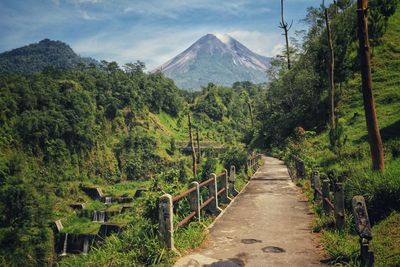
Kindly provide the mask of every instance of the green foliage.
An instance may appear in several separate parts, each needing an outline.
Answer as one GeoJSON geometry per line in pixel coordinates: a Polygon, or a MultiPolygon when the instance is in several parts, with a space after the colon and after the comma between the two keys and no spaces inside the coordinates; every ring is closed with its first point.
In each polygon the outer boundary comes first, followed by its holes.
{"type": "Polygon", "coordinates": [[[341,148],[345,145],[347,141],[347,137],[345,133],[345,130],[343,121],[341,120],[336,119],[336,123],[335,128],[330,128],[329,133],[329,140],[331,148],[332,151],[340,154],[341,148]]]}
{"type": "Polygon", "coordinates": [[[375,260],[378,266],[396,266],[400,264],[400,231],[399,227],[400,221],[400,213],[393,213],[378,224],[374,226],[372,230],[373,238],[371,244],[371,248],[374,252],[375,260]]]}
{"type": "Polygon", "coordinates": [[[32,44],[6,52],[0,54],[0,73],[6,73],[10,74],[14,73],[23,74],[30,74],[40,72],[44,70],[50,72],[54,72],[58,69],[68,69],[85,66],[86,65],[92,65],[94,66],[99,63],[95,60],[90,58],[83,58],[79,56],[66,44],[60,41],[53,41],[48,39],[44,39],[38,43],[32,44]]]}
{"type": "Polygon", "coordinates": [[[322,241],[325,250],[329,256],[329,263],[333,265],[336,264],[349,264],[350,262],[355,263],[359,254],[359,247],[358,236],[350,235],[344,232],[336,231],[323,231],[321,237],[322,241]]]}
{"type": "Polygon", "coordinates": [[[400,191],[400,160],[392,161],[386,168],[384,175],[368,170],[363,172],[355,173],[352,176],[346,183],[346,193],[348,204],[351,200],[352,196],[357,195],[362,195],[366,198],[367,206],[369,210],[369,215],[372,222],[378,221],[388,216],[394,211],[400,211],[400,201],[399,197],[400,191]]]}
{"type": "Polygon", "coordinates": [[[202,167],[202,171],[201,176],[204,180],[205,179],[207,178],[209,174],[214,173],[216,172],[217,164],[218,163],[217,159],[213,158],[210,152],[207,156],[206,154],[206,160],[203,165],[202,167]]]}
{"type": "Polygon", "coordinates": [[[247,152],[243,149],[239,147],[231,147],[226,150],[221,157],[221,160],[225,169],[229,170],[231,165],[237,166],[236,167],[236,171],[238,172],[244,167],[247,162],[247,152]]]}

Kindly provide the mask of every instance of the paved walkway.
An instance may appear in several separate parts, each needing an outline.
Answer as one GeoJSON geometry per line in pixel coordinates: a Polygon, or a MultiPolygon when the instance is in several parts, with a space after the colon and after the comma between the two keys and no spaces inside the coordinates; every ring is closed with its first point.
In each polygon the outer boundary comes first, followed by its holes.
{"type": "Polygon", "coordinates": [[[307,203],[299,189],[291,182],[286,167],[282,161],[269,157],[264,157],[265,162],[248,185],[219,219],[210,230],[209,239],[204,246],[193,253],[182,258],[174,265],[178,267],[201,266],[223,267],[254,266],[260,267],[269,266],[323,266],[320,262],[322,255],[315,234],[312,235],[310,225],[313,217],[308,213],[307,203]]]}

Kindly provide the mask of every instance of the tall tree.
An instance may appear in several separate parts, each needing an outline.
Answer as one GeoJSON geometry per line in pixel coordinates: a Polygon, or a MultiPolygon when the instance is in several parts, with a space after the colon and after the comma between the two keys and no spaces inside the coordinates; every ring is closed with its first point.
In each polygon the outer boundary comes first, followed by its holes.
{"type": "Polygon", "coordinates": [[[199,133],[199,129],[200,128],[196,127],[196,134],[197,150],[198,155],[197,160],[198,164],[201,164],[201,151],[200,146],[199,133]]]}
{"type": "Polygon", "coordinates": [[[362,86],[363,98],[368,134],[373,167],[374,170],[384,171],[384,153],[383,146],[379,129],[374,97],[372,91],[371,63],[370,56],[370,49],[368,35],[368,19],[367,15],[368,5],[368,0],[358,0],[357,5],[358,3],[358,25],[359,47],[359,51],[361,64],[362,86]]]}
{"type": "Polygon", "coordinates": [[[334,74],[334,70],[335,66],[334,59],[334,51],[333,47],[331,30],[328,13],[328,9],[325,9],[325,19],[327,34],[327,38],[330,55],[329,56],[328,70],[329,82],[329,89],[330,111],[330,125],[333,130],[335,127],[335,93],[334,74]]]}
{"type": "Polygon", "coordinates": [[[293,21],[292,21],[290,25],[288,24],[284,18],[284,9],[283,0],[281,0],[281,17],[280,28],[283,29],[286,43],[286,53],[288,70],[292,69],[291,68],[290,54],[289,41],[288,33],[291,27],[292,27],[293,21]]]}
{"type": "Polygon", "coordinates": [[[189,139],[191,148],[192,156],[192,162],[193,166],[192,167],[193,173],[193,177],[197,177],[196,159],[195,147],[194,146],[192,130],[192,126],[190,112],[188,112],[188,119],[189,135],[189,139]]]}

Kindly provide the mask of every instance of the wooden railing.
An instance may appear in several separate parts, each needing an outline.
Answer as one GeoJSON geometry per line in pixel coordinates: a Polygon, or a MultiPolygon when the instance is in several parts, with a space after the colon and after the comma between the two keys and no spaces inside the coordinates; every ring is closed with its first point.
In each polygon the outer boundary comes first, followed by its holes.
{"type": "MultiPolygon", "coordinates": [[[[320,175],[318,171],[313,171],[310,177],[312,187],[314,191],[314,200],[317,204],[321,203],[325,214],[330,214],[333,212],[335,219],[336,228],[341,229],[345,227],[346,220],[345,215],[345,201],[344,186],[342,183],[338,182],[331,184],[329,179],[323,179],[321,184],[320,175]]],[[[353,215],[357,232],[360,238],[360,252],[361,266],[373,266],[374,262],[374,254],[369,248],[369,243],[372,239],[372,234],[371,227],[368,216],[367,208],[365,202],[364,197],[358,195],[353,197],[352,201],[353,215]]],[[[297,178],[306,177],[304,161],[297,157],[293,157],[297,174],[297,178]]]]}
{"type": "MultiPolygon", "coordinates": [[[[183,226],[195,218],[199,221],[201,221],[201,212],[203,209],[216,216],[222,211],[219,206],[219,202],[227,204],[232,200],[229,196],[235,197],[239,192],[235,189],[236,171],[236,167],[231,165],[229,175],[226,169],[218,175],[211,173],[208,179],[200,183],[196,182],[192,182],[189,189],[173,197],[169,194],[165,194],[159,198],[159,228],[161,236],[164,241],[167,248],[175,250],[174,241],[174,231],[178,228],[183,226]],[[189,199],[190,208],[189,213],[175,225],[174,222],[174,205],[185,198],[189,199]],[[207,194],[203,201],[200,191],[207,194]],[[206,188],[206,190],[201,190],[202,188],[206,188]]],[[[261,155],[257,155],[250,158],[246,166],[254,173],[261,164],[261,155]]]]}

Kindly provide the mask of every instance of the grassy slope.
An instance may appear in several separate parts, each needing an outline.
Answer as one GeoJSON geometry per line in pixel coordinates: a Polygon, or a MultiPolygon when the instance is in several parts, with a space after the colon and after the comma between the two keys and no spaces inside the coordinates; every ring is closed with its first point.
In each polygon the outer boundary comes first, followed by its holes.
{"type": "MultiPolygon", "coordinates": [[[[341,173],[348,177],[346,182],[347,194],[347,204],[354,194],[363,194],[370,204],[369,212],[375,222],[373,229],[374,237],[372,247],[375,252],[376,266],[394,266],[400,263],[400,213],[395,213],[385,218],[393,210],[399,210],[398,206],[390,207],[389,203],[398,203],[399,195],[397,194],[400,187],[400,86],[400,26],[400,9],[396,14],[390,18],[388,29],[382,40],[382,45],[374,49],[373,66],[373,88],[380,127],[385,149],[385,158],[386,166],[385,175],[376,174],[370,170],[371,162],[370,158],[362,96],[360,89],[360,75],[358,74],[342,89],[341,101],[338,106],[340,119],[344,126],[347,141],[342,148],[334,153],[328,148],[329,141],[328,132],[324,132],[303,142],[302,154],[309,166],[320,166],[322,174],[341,173]]],[[[358,254],[357,237],[352,234],[350,230],[345,233],[334,232],[326,226],[322,233],[322,242],[333,263],[341,263],[351,265],[357,265],[355,258],[358,254]]],[[[330,219],[318,219],[321,224],[330,219]]]]}

